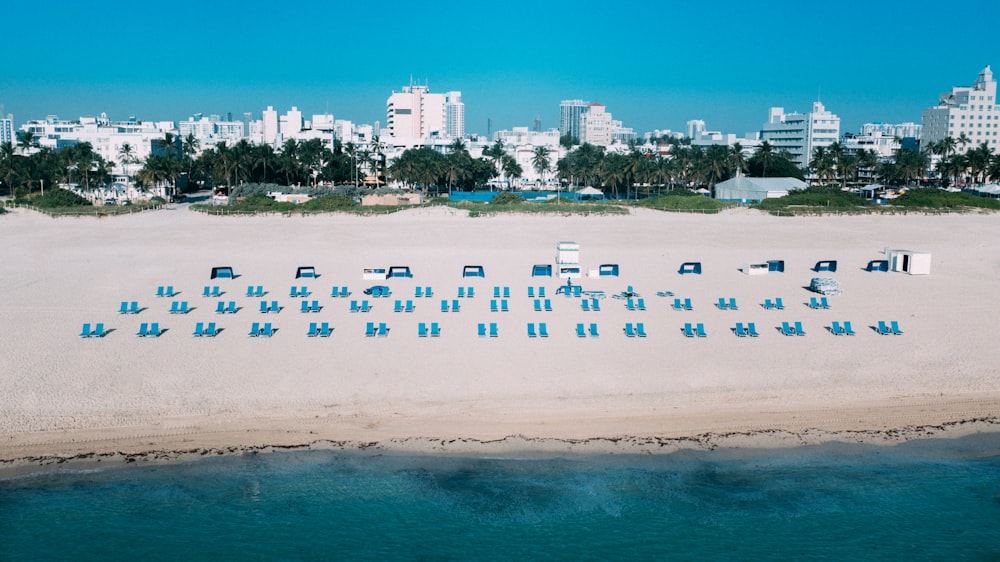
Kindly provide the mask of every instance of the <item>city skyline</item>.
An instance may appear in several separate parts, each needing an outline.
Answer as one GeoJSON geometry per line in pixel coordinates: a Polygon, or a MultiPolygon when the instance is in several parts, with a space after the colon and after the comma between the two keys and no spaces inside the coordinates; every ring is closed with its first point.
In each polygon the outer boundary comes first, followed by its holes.
{"type": "MultiPolygon", "coordinates": [[[[688,120],[703,119],[709,127],[740,135],[761,130],[773,105],[804,113],[817,99],[842,118],[842,131],[856,131],[864,121],[919,122],[922,110],[936,104],[938,94],[953,85],[970,83],[980,69],[996,60],[998,53],[991,29],[1000,7],[975,0],[960,10],[927,12],[900,2],[841,2],[832,10],[782,1],[762,6],[728,2],[697,6],[661,4],[607,7],[595,2],[576,3],[572,13],[563,6],[514,1],[498,11],[433,2],[418,6],[384,1],[377,12],[363,6],[308,3],[279,12],[261,1],[245,2],[239,11],[184,0],[171,10],[112,2],[84,5],[54,2],[62,20],[80,22],[128,19],[126,24],[80,25],[49,40],[45,33],[7,55],[0,79],[0,102],[18,123],[55,114],[66,120],[105,112],[114,119],[182,120],[195,113],[258,117],[267,105],[283,111],[296,105],[305,115],[327,113],[357,123],[386,123],[385,98],[410,82],[429,85],[431,92],[462,91],[467,132],[485,134],[490,119],[493,131],[532,124],[538,115],[545,130],[559,127],[559,101],[577,98],[603,103],[621,122],[640,133],[660,129],[683,131],[688,120]],[[934,48],[929,27],[961,34],[962,49],[934,48]],[[81,62],[69,49],[78,44],[95,50],[81,62]]],[[[53,3],[5,7],[5,18],[17,27],[36,27],[51,20],[53,3]]]]}

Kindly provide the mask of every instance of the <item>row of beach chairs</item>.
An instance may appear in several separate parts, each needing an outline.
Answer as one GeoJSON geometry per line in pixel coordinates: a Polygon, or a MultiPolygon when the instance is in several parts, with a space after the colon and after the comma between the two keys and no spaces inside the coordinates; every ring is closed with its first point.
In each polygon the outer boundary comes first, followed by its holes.
{"type": "Polygon", "coordinates": [[[195,337],[215,337],[222,329],[217,328],[215,322],[209,322],[206,327],[202,322],[196,322],[195,329],[192,335],[195,337]]]}
{"type": "Polygon", "coordinates": [[[350,296],[350,292],[347,286],[343,286],[339,287],[332,287],[330,296],[333,298],[346,298],[350,296]]]}
{"type": "Polygon", "coordinates": [[[308,337],[328,337],[332,334],[332,329],[327,321],[319,324],[315,322],[310,322],[307,334],[308,337]]]}
{"type": "Polygon", "coordinates": [[[158,322],[154,322],[150,324],[145,323],[141,323],[138,331],[135,336],[142,337],[158,337],[164,332],[160,328],[158,322]]]}
{"type": "MultiPolygon", "coordinates": [[[[588,333],[585,329],[585,325],[582,323],[576,323],[576,335],[579,337],[587,337],[588,333]]],[[[599,337],[598,327],[596,323],[591,323],[589,326],[589,337],[599,337]]]]}
{"type": "Polygon", "coordinates": [[[262,327],[258,322],[252,323],[251,328],[248,334],[249,337],[271,337],[278,329],[273,328],[271,322],[264,323],[262,327]]]}
{"type": "Polygon", "coordinates": [[[289,297],[294,298],[304,298],[308,297],[311,293],[309,291],[307,286],[303,286],[295,287],[297,286],[292,286],[289,293],[289,297]]]}
{"type": "Polygon", "coordinates": [[[881,335],[903,335],[904,332],[900,330],[897,320],[890,321],[889,325],[887,326],[885,321],[879,320],[876,327],[876,332],[881,335]]]}
{"type": "MultiPolygon", "coordinates": [[[[430,324],[429,336],[434,337],[440,337],[440,328],[438,322],[434,322],[430,324]]],[[[426,323],[422,322],[418,324],[418,337],[428,337],[428,327],[426,323]]]]}
{"type": "Polygon", "coordinates": [[[642,311],[646,310],[645,300],[642,298],[635,299],[629,298],[626,301],[626,306],[627,310],[631,311],[635,311],[637,310],[642,311]]]}
{"type": "Polygon", "coordinates": [[[547,324],[543,322],[537,324],[537,332],[535,323],[527,323],[527,335],[532,338],[537,337],[547,338],[549,336],[547,326],[547,324]]]}
{"type": "Polygon", "coordinates": [[[317,313],[321,311],[322,307],[316,299],[310,302],[303,299],[300,303],[300,312],[305,313],[317,313]]]}
{"type": "Polygon", "coordinates": [[[826,297],[825,296],[818,299],[815,297],[811,297],[809,303],[806,305],[810,308],[815,309],[829,309],[830,306],[826,297]]]}
{"type": "MultiPolygon", "coordinates": [[[[477,326],[477,333],[479,337],[485,337],[487,334],[487,325],[484,323],[479,323],[477,326]]],[[[489,336],[494,338],[498,336],[498,326],[496,322],[492,323],[489,323],[489,336]]]]}
{"type": "Polygon", "coordinates": [[[165,297],[169,298],[174,296],[179,293],[175,292],[173,286],[158,286],[156,292],[156,297],[165,297]]]}
{"type": "Polygon", "coordinates": [[[282,309],[278,301],[270,301],[270,302],[262,300],[260,303],[260,307],[259,309],[260,313],[268,314],[269,313],[279,313],[282,309]]]}
{"type": "Polygon", "coordinates": [[[634,323],[626,323],[624,328],[624,332],[627,337],[639,337],[643,338],[647,337],[647,334],[643,322],[632,324],[634,323]]]}
{"type": "Polygon", "coordinates": [[[351,313],[361,312],[365,313],[370,312],[372,308],[367,299],[361,301],[360,306],[357,300],[352,300],[350,303],[350,309],[349,309],[351,313]]]}
{"type": "Polygon", "coordinates": [[[497,311],[508,312],[509,309],[508,299],[504,298],[505,299],[499,299],[499,308],[497,299],[491,299],[490,304],[490,308],[491,312],[499,312],[497,311]]]}
{"type": "Polygon", "coordinates": [[[422,287],[417,285],[414,292],[414,298],[429,298],[433,297],[433,291],[431,286],[422,287]]]}
{"type": "Polygon", "coordinates": [[[708,336],[707,332],[705,330],[703,323],[691,324],[693,323],[685,323],[682,329],[684,336],[690,338],[699,337],[703,338],[708,336]]]}
{"type": "Polygon", "coordinates": [[[474,298],[475,294],[474,287],[470,286],[466,287],[461,287],[461,285],[458,289],[457,294],[458,298],[474,298]]]}
{"type": "Polygon", "coordinates": [[[171,314],[186,314],[190,312],[189,305],[187,301],[172,301],[169,312],[171,314]]]}
{"type": "Polygon", "coordinates": [[[529,298],[535,298],[537,293],[538,298],[545,298],[545,286],[537,286],[537,292],[535,286],[528,286],[527,293],[529,298]]]}
{"type": "Polygon", "coordinates": [[[414,304],[412,300],[405,300],[405,307],[401,300],[395,300],[394,305],[393,312],[405,312],[409,313],[414,311],[414,304]]]}
{"type": "Polygon", "coordinates": [[[739,310],[736,299],[732,298],[727,299],[720,297],[717,301],[716,305],[718,309],[723,310],[739,310]]]}
{"type": "Polygon", "coordinates": [[[366,325],[366,329],[365,333],[366,337],[373,337],[375,336],[384,337],[388,335],[389,330],[386,323],[382,322],[378,324],[377,329],[374,322],[368,322],[366,325]]]}
{"type": "Polygon", "coordinates": [[[552,304],[551,299],[540,299],[536,298],[533,302],[534,306],[534,311],[538,312],[542,311],[551,312],[552,310],[552,304]]]}
{"type": "Polygon", "coordinates": [[[224,293],[219,286],[204,286],[202,294],[202,297],[219,297],[224,293]]]}
{"type": "Polygon", "coordinates": [[[127,301],[122,301],[120,305],[119,314],[138,314],[140,311],[137,301],[125,302],[127,301]]]}
{"type": "Polygon", "coordinates": [[[685,311],[689,311],[693,310],[693,306],[690,298],[687,298],[682,301],[680,298],[674,298],[672,306],[673,309],[679,311],[683,310],[685,311]]]}
{"type": "Polygon", "coordinates": [[[85,338],[95,338],[93,337],[103,338],[109,331],[105,330],[104,323],[96,323],[93,329],[91,329],[91,323],[84,323],[81,330],[80,337],[85,338]]]}
{"type": "Polygon", "coordinates": [[[591,311],[600,312],[600,300],[597,298],[591,298],[589,299],[581,299],[581,309],[586,312],[591,311]]]}
{"type": "Polygon", "coordinates": [[[511,295],[510,286],[504,286],[502,287],[498,286],[493,286],[493,297],[496,299],[504,298],[505,299],[509,299],[511,295]]]}

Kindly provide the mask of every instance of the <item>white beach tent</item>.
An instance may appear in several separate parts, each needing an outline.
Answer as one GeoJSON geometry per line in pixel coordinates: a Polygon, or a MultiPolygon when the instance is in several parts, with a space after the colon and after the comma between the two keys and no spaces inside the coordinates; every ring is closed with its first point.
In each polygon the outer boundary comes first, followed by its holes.
{"type": "Polygon", "coordinates": [[[789,177],[762,178],[739,176],[716,184],[715,189],[715,198],[722,201],[757,202],[767,198],[783,197],[790,191],[807,188],[807,184],[800,179],[789,177]]]}

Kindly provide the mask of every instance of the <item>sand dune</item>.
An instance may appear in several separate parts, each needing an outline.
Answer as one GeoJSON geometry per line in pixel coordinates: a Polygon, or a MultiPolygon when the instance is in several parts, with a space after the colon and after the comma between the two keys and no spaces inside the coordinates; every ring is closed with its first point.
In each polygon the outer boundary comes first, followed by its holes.
{"type": "Polygon", "coordinates": [[[0,458],[102,451],[308,443],[322,439],[369,442],[411,438],[499,439],[509,435],[559,439],[623,436],[679,436],[762,429],[881,429],[996,417],[1000,408],[1000,350],[995,343],[997,279],[1000,275],[1000,223],[995,215],[776,218],[742,210],[709,217],[637,210],[631,216],[591,217],[512,216],[469,218],[449,209],[420,209],[387,216],[212,218],[180,208],[113,219],[51,219],[22,210],[0,217],[0,388],[0,458]],[[620,300],[604,299],[601,312],[583,312],[578,300],[554,296],[559,280],[530,277],[532,263],[552,263],[558,240],[578,241],[584,268],[617,262],[621,277],[579,280],[584,288],[616,293],[631,284],[646,299],[647,311],[628,311],[620,300]],[[331,286],[347,285],[355,298],[375,282],[361,280],[364,267],[411,266],[414,279],[391,279],[392,299],[369,299],[375,308],[367,314],[348,313],[349,299],[329,298],[331,286]],[[932,252],[931,276],[863,272],[861,268],[888,246],[932,252]],[[820,259],[838,259],[843,296],[830,297],[830,311],[806,308],[811,266],[820,259]],[[216,299],[200,297],[203,286],[218,284],[242,308],[236,315],[215,315],[216,299]],[[284,308],[278,315],[260,315],[257,300],[245,297],[246,285],[263,285],[284,308]],[[168,314],[170,299],[154,298],[156,286],[172,284],[195,309],[185,316],[168,314]],[[292,285],[308,285],[324,311],[303,315],[287,292],[292,285]],[[786,273],[749,277],[738,270],[746,261],[785,259],[786,273]],[[456,313],[441,313],[440,298],[455,299],[458,286],[474,286],[477,294],[456,313]],[[435,299],[415,299],[414,313],[393,313],[394,299],[412,299],[415,285],[434,287],[435,299]],[[488,311],[494,285],[511,286],[510,313],[488,311]],[[545,285],[555,310],[535,313],[527,286],[545,285]],[[867,328],[879,320],[898,320],[906,335],[883,338],[867,328]],[[77,337],[83,322],[103,322],[114,331],[101,340],[77,337]],[[271,321],[279,331],[270,339],[246,337],[251,322],[271,321]],[[673,312],[660,290],[693,299],[695,311],[673,312]],[[834,320],[852,320],[857,337],[834,337],[825,329],[834,320]],[[788,339],[775,329],[783,321],[801,321],[809,335],[788,339]],[[140,322],[156,322],[168,330],[158,339],[134,337],[140,322]],[[335,329],[328,339],[305,337],[311,321],[328,321],[335,329]],[[730,330],[735,323],[753,321],[762,337],[737,339],[730,330]],[[198,322],[215,321],[223,330],[216,338],[192,338],[198,322]],[[684,322],[704,322],[709,338],[687,339],[680,330],[684,322]],[[210,268],[231,264],[240,278],[210,282],[210,268]],[[384,339],[363,336],[366,322],[386,322],[391,332],[384,339]],[[649,338],[626,338],[622,329],[626,322],[644,322],[649,338]],[[417,323],[439,322],[441,338],[417,338],[417,323]],[[527,338],[528,322],[547,322],[549,339],[527,338]],[[577,338],[576,323],[598,323],[600,338],[577,338]],[[132,317],[116,314],[121,301],[137,300],[144,311],[132,317]],[[702,261],[704,275],[677,275],[680,262],[702,261]],[[461,279],[464,264],[484,265],[486,279],[461,279]],[[720,311],[712,305],[718,297],[736,297],[740,311],[720,311]],[[496,321],[501,337],[479,338],[475,326],[496,321]],[[298,265],[316,266],[320,279],[294,280],[298,265]],[[786,311],[763,311],[761,301],[783,296],[786,311]]]}

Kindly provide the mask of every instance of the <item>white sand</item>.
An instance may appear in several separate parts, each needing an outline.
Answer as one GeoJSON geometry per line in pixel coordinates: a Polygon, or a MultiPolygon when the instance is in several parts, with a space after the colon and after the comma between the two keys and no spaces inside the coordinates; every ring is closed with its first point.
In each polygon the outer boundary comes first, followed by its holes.
{"type": "Polygon", "coordinates": [[[493,440],[516,434],[530,439],[663,438],[770,429],[831,431],[900,428],[999,416],[1000,406],[1000,347],[997,342],[1000,216],[983,215],[775,218],[744,210],[713,216],[636,211],[632,216],[596,217],[509,216],[471,219],[449,209],[422,209],[386,216],[215,218],[177,209],[109,219],[52,219],[23,210],[0,217],[0,459],[88,452],[300,444],[321,440],[385,443],[413,438],[493,440]],[[583,287],[616,293],[630,284],[647,300],[647,312],[628,312],[620,300],[604,299],[600,313],[580,311],[579,301],[554,295],[559,279],[530,277],[533,263],[552,263],[559,239],[579,242],[585,269],[618,262],[622,277],[579,280],[583,287]],[[410,265],[416,277],[388,280],[394,297],[374,300],[370,314],[349,314],[349,299],[329,298],[330,286],[348,285],[356,299],[373,281],[362,281],[362,268],[410,265]],[[932,252],[931,276],[861,271],[886,246],[932,252]],[[831,311],[804,307],[813,263],[836,258],[845,295],[830,298],[831,311]],[[257,300],[244,297],[246,286],[260,284],[286,308],[278,315],[260,315],[257,300]],[[325,308],[320,314],[301,314],[288,292],[292,285],[307,285],[325,308]],[[215,315],[216,299],[201,297],[202,287],[217,284],[243,308],[237,315],[215,315]],[[172,284],[195,310],[185,316],[167,314],[170,300],[154,298],[156,286],[172,284]],[[737,271],[745,261],[785,259],[786,273],[749,277],[737,271]],[[410,299],[417,284],[434,286],[435,299],[417,299],[413,314],[391,312],[394,298],[410,299]],[[440,313],[440,302],[468,284],[477,289],[459,313],[440,313]],[[556,310],[534,313],[526,287],[544,284],[556,310]],[[489,313],[493,285],[511,286],[509,313],[489,313]],[[674,312],[658,290],[671,290],[694,301],[694,312],[674,312]],[[79,339],[81,323],[102,321],[114,331],[103,339],[79,339]],[[898,320],[906,335],[883,338],[867,328],[880,320],[898,320]],[[783,320],[803,322],[807,337],[785,338],[774,329],[783,320]],[[270,339],[246,337],[254,321],[272,321],[279,331],[270,339]],[[214,321],[225,330],[216,338],[192,338],[197,321],[214,321]],[[140,322],[156,321],[168,331],[158,339],[134,337],[140,322]],[[329,339],[305,337],[310,321],[328,321],[336,329],[329,339]],[[851,320],[858,336],[835,337],[825,330],[832,320],[851,320]],[[736,338],[729,329],[738,321],[756,322],[761,338],[736,338]],[[679,329],[688,322],[704,322],[710,336],[687,340],[679,329]],[[392,331],[387,338],[365,338],[365,322],[386,322],[392,331]],[[417,338],[417,322],[440,322],[441,338],[417,338]],[[601,338],[576,338],[576,322],[598,322],[601,338]],[[231,264],[240,278],[210,282],[210,268],[231,264]],[[549,339],[527,338],[526,322],[548,322],[549,339]],[[478,322],[498,322],[500,338],[476,337],[478,322]],[[642,321],[649,338],[625,338],[623,324],[642,321]],[[144,309],[137,317],[116,314],[121,301],[137,300],[144,309]],[[461,279],[464,264],[483,264],[486,279],[461,279]],[[704,275],[677,275],[683,261],[702,261],[704,275]],[[298,265],[315,265],[319,280],[294,280],[298,265]],[[717,297],[736,297],[739,312],[716,310],[717,297]],[[787,310],[766,312],[758,304],[782,296],[787,310]]]}

